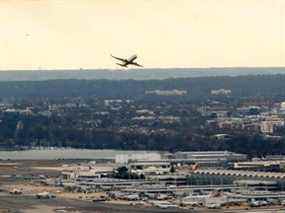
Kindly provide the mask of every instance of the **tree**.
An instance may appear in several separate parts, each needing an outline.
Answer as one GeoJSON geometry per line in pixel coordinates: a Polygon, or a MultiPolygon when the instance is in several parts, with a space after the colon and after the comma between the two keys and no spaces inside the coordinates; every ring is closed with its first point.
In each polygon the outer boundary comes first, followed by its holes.
{"type": "Polygon", "coordinates": [[[119,167],[116,171],[115,169],[115,175],[113,175],[117,178],[124,179],[129,179],[129,172],[127,167],[125,166],[121,166],[123,167],[119,167]]]}

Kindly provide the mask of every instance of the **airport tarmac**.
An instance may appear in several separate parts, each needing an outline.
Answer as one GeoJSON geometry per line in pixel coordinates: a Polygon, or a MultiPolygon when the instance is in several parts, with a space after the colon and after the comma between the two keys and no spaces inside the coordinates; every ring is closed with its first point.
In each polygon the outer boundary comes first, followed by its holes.
{"type": "Polygon", "coordinates": [[[119,205],[106,203],[75,200],[58,198],[54,199],[38,199],[33,196],[23,196],[21,195],[17,196],[1,193],[0,196],[0,213],[39,213],[37,212],[46,213],[64,212],[83,213],[123,213],[123,212],[136,213],[149,212],[160,213],[164,212],[167,213],[176,212],[211,213],[225,212],[226,213],[285,213],[285,209],[281,207],[270,208],[248,209],[233,209],[229,210],[221,209],[212,209],[212,210],[203,208],[195,209],[162,209],[151,207],[146,208],[142,206],[119,205]]]}
{"type": "Polygon", "coordinates": [[[162,209],[150,207],[145,209],[143,206],[138,206],[118,205],[102,203],[96,203],[88,201],[73,200],[54,198],[56,199],[38,199],[33,196],[25,196],[21,195],[17,196],[7,194],[0,196],[0,213],[4,212],[15,213],[28,213],[39,212],[44,213],[65,212],[92,213],[96,212],[98,213],[105,212],[109,213],[122,212],[132,212],[136,213],[147,212],[158,212],[156,213],[164,212],[168,213],[173,212],[189,212],[189,210],[177,209],[162,209]]]}

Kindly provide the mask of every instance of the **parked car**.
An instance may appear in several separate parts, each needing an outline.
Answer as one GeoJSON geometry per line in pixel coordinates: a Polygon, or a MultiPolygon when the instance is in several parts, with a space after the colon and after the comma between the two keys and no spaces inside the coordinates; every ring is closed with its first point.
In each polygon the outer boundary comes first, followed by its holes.
{"type": "Polygon", "coordinates": [[[15,188],[10,191],[8,192],[11,194],[18,195],[22,194],[22,190],[20,189],[15,188]]]}
{"type": "Polygon", "coordinates": [[[36,197],[39,199],[46,199],[55,198],[57,197],[53,194],[49,192],[44,192],[36,194],[36,197]]]}

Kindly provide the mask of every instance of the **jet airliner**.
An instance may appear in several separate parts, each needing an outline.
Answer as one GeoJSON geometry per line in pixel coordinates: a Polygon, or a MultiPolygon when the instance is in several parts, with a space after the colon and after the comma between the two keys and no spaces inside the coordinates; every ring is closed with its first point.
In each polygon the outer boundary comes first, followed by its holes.
{"type": "Polygon", "coordinates": [[[134,55],[127,59],[116,57],[112,55],[110,56],[120,61],[122,62],[120,63],[115,63],[118,65],[124,67],[128,67],[128,65],[132,65],[140,67],[144,67],[143,66],[135,62],[136,58],[137,60],[137,55],[134,55]]]}

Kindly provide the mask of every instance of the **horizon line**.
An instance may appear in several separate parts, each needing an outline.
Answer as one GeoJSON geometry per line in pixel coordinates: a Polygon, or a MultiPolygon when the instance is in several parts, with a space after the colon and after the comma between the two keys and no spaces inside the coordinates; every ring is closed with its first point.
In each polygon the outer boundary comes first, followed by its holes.
{"type": "Polygon", "coordinates": [[[146,68],[148,67],[140,68],[131,68],[127,69],[113,68],[51,68],[31,69],[0,69],[0,72],[7,72],[12,71],[10,72],[19,71],[34,71],[38,72],[45,71],[118,71],[122,70],[122,72],[134,70],[142,70],[140,71],[147,70],[165,70],[176,69],[180,70],[193,69],[264,69],[268,68],[273,69],[285,69],[285,66],[219,66],[212,66],[208,67],[154,67],[146,68]]]}

